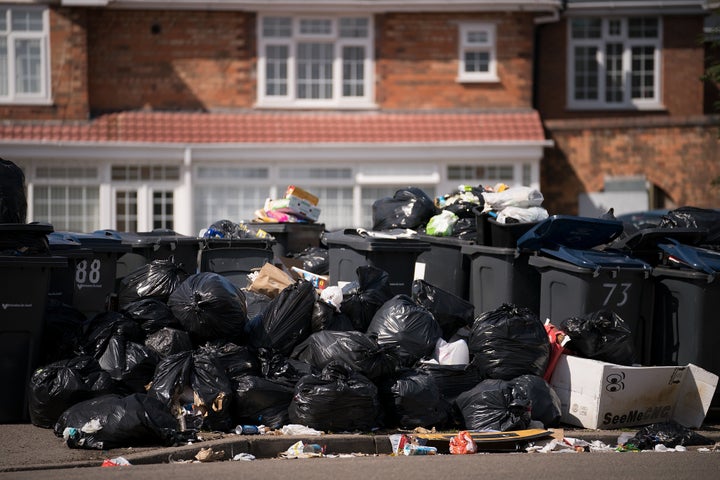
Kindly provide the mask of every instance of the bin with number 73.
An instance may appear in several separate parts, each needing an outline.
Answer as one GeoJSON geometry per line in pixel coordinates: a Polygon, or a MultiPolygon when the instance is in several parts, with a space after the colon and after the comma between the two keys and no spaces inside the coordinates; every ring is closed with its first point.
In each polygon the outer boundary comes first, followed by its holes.
{"type": "Polygon", "coordinates": [[[637,361],[646,364],[648,359],[654,296],[654,283],[651,278],[652,267],[642,260],[630,257],[623,252],[605,247],[623,232],[623,223],[618,221],[575,216],[555,215],[541,222],[518,239],[518,247],[537,252],[529,258],[528,263],[540,272],[540,300],[539,315],[542,320],[549,319],[556,325],[567,318],[606,309],[614,312],[623,319],[632,332],[637,361]]]}

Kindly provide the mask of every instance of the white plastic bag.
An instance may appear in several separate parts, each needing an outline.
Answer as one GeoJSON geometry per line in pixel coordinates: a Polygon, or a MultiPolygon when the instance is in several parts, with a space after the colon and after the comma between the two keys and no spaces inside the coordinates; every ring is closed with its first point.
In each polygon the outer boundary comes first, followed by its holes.
{"type": "Polygon", "coordinates": [[[441,365],[467,365],[469,362],[469,349],[466,341],[462,339],[449,343],[440,337],[436,343],[434,358],[441,365]]]}
{"type": "Polygon", "coordinates": [[[546,209],[542,207],[529,207],[525,208],[509,206],[498,213],[496,220],[499,223],[508,223],[507,219],[511,218],[516,220],[521,223],[538,222],[547,219],[549,215],[546,209]]]}
{"type": "Polygon", "coordinates": [[[521,186],[509,188],[501,192],[488,192],[483,194],[485,204],[484,211],[494,210],[498,211],[511,206],[525,208],[533,206],[540,206],[544,200],[542,193],[536,189],[530,187],[521,186]]]}

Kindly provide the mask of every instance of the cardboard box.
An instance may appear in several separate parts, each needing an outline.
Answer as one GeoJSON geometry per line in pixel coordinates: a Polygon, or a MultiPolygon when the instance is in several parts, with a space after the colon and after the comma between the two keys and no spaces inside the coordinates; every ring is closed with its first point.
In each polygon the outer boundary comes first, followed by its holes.
{"type": "Polygon", "coordinates": [[[593,429],[613,429],[645,425],[673,420],[689,428],[699,428],[702,424],[710,406],[718,381],[718,376],[695,365],[673,366],[629,367],[563,354],[555,367],[550,383],[561,400],[562,423],[593,429]]]}

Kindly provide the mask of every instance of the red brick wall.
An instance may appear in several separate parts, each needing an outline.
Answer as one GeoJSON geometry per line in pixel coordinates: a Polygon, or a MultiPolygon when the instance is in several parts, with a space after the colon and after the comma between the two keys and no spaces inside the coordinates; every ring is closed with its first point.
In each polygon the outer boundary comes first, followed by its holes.
{"type": "Polygon", "coordinates": [[[87,45],[85,32],[86,22],[85,9],[50,9],[49,21],[50,25],[51,75],[51,90],[53,103],[47,106],[43,105],[29,106],[18,105],[10,106],[0,106],[0,117],[4,119],[21,120],[27,119],[84,120],[89,116],[87,85],[88,72],[86,59],[87,45]]]}
{"type": "MultiPolygon", "coordinates": [[[[704,85],[700,78],[704,70],[704,46],[698,41],[704,25],[702,17],[680,16],[665,16],[663,20],[663,43],[661,75],[662,102],[665,108],[661,114],[672,116],[702,115],[704,107],[704,85]]],[[[536,105],[544,119],[613,117],[624,116],[658,116],[658,111],[566,111],[567,86],[566,71],[567,55],[567,21],[540,26],[538,45],[538,69],[536,105]]]]}
{"type": "Polygon", "coordinates": [[[254,57],[255,39],[254,15],[240,12],[174,11],[134,11],[99,9],[88,12],[88,32],[90,79],[90,100],[93,111],[135,110],[145,108],[163,110],[203,110],[251,107],[255,99],[254,57]]]}
{"type": "Polygon", "coordinates": [[[652,119],[601,120],[584,122],[570,121],[551,121],[546,123],[557,148],[548,149],[541,165],[541,189],[546,199],[544,205],[552,213],[577,214],[579,193],[602,191],[604,176],[644,175],[653,184],[665,192],[676,206],[689,205],[708,208],[720,208],[720,185],[713,185],[713,180],[720,178],[720,117],[697,116],[676,120],[659,117],[652,119]]]}
{"type": "Polygon", "coordinates": [[[376,17],[376,67],[377,79],[376,101],[382,109],[470,109],[531,108],[532,87],[533,15],[520,13],[443,14],[393,13],[376,17]],[[458,25],[459,21],[486,21],[496,23],[498,74],[500,81],[493,83],[458,83],[458,25]]]}

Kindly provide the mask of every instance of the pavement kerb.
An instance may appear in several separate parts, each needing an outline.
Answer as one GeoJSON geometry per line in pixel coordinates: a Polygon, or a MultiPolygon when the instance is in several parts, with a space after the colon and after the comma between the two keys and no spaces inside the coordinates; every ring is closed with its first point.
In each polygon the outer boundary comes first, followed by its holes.
{"type": "MultiPolygon", "coordinates": [[[[137,452],[120,455],[134,465],[164,464],[174,462],[194,460],[200,450],[210,448],[218,455],[217,460],[230,460],[239,453],[250,453],[258,459],[277,458],[292,445],[301,440],[305,443],[316,443],[326,447],[327,453],[380,455],[393,453],[389,434],[324,434],[319,436],[295,435],[288,436],[262,435],[230,435],[222,438],[195,442],[191,444],[169,447],[148,448],[137,452]]],[[[614,446],[623,430],[578,430],[561,428],[559,434],[567,438],[575,438],[591,442],[597,440],[607,445],[614,446]]],[[[90,467],[98,467],[103,463],[103,459],[70,461],[62,463],[21,465],[0,468],[0,472],[59,469],[90,467]]],[[[708,430],[696,430],[696,432],[720,444],[720,428],[712,427],[708,430]]],[[[119,455],[109,455],[105,458],[113,458],[119,455]]]]}

